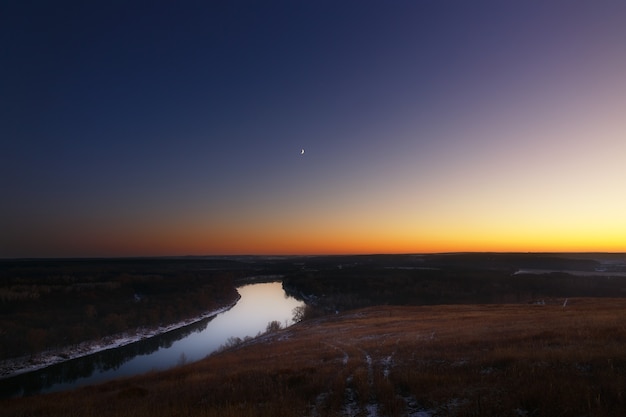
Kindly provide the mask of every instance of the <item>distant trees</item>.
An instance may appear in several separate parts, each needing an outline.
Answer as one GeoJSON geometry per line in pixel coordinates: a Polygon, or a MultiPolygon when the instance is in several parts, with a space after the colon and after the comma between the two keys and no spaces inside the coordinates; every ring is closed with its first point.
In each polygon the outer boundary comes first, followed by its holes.
{"type": "MultiPolygon", "coordinates": [[[[614,296],[621,294],[626,286],[626,277],[618,276],[602,279],[596,276],[573,275],[566,272],[556,272],[540,274],[512,274],[519,259],[505,255],[497,256],[478,255],[456,258],[429,257],[416,264],[414,260],[398,260],[395,266],[384,263],[385,258],[373,256],[349,267],[337,268],[335,263],[316,265],[316,269],[304,269],[285,275],[283,285],[289,292],[306,298],[309,305],[294,311],[294,321],[300,321],[315,315],[375,305],[418,305],[523,302],[539,297],[614,296]],[[364,261],[371,259],[371,263],[364,261]]],[[[530,258],[522,257],[525,263],[542,265],[546,262],[556,265],[568,266],[568,260],[546,259],[538,255],[530,258]]],[[[579,266],[590,269],[585,263],[579,266]]]]}
{"type": "Polygon", "coordinates": [[[328,313],[321,308],[309,304],[305,304],[294,308],[292,312],[293,316],[292,319],[294,323],[297,323],[304,320],[307,320],[322,316],[328,313]]]}
{"type": "Polygon", "coordinates": [[[29,353],[35,353],[42,350],[46,347],[46,340],[48,335],[46,330],[41,328],[32,329],[28,330],[27,335],[27,341],[29,349],[29,353]]]}
{"type": "Polygon", "coordinates": [[[266,327],[266,333],[269,333],[281,330],[282,326],[280,322],[275,320],[269,322],[266,327]]]}
{"type": "Polygon", "coordinates": [[[134,330],[141,327],[156,327],[173,323],[197,316],[235,301],[238,295],[233,283],[234,272],[198,270],[189,272],[187,263],[143,261],[136,264],[119,264],[115,261],[59,261],[48,264],[37,263],[15,266],[8,262],[0,264],[0,360],[66,346],[134,330]]]}
{"type": "MultiPolygon", "coordinates": [[[[241,344],[249,341],[255,339],[251,336],[246,336],[243,338],[232,336],[227,339],[225,343],[220,346],[216,351],[219,352],[235,347],[241,344]]],[[[283,328],[282,324],[278,321],[274,320],[267,323],[266,327],[265,332],[260,332],[254,337],[259,337],[263,335],[279,331],[283,328]]]]}
{"type": "Polygon", "coordinates": [[[88,304],[85,308],[85,316],[90,319],[93,319],[97,317],[97,311],[96,307],[92,304],[88,304]]]}

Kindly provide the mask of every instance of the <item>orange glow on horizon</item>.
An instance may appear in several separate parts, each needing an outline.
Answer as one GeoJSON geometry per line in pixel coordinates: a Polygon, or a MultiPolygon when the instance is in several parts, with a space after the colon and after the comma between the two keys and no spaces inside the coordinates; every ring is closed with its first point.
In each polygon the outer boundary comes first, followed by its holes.
{"type": "Polygon", "coordinates": [[[361,233],[329,235],[310,236],[294,239],[290,236],[250,236],[246,238],[233,236],[194,236],[189,238],[178,236],[157,241],[138,239],[131,241],[111,241],[94,245],[91,250],[106,256],[146,256],[223,255],[312,255],[424,253],[474,252],[626,252],[626,245],[616,234],[611,240],[597,236],[540,236],[524,236],[520,234],[507,241],[492,238],[487,235],[478,238],[471,235],[439,235],[423,236],[419,238],[386,236],[365,236],[361,233]]]}
{"type": "Polygon", "coordinates": [[[607,216],[608,221],[587,219],[580,215],[568,216],[536,217],[503,206],[494,212],[500,217],[481,210],[481,204],[469,202],[460,212],[445,211],[446,204],[430,207],[422,205],[422,212],[415,214],[390,205],[395,216],[383,216],[384,209],[370,204],[370,211],[363,210],[357,215],[350,215],[350,205],[335,215],[323,212],[313,214],[299,213],[290,217],[270,216],[260,217],[237,215],[239,222],[203,222],[201,217],[189,217],[184,221],[173,223],[156,220],[150,222],[107,228],[104,224],[97,228],[79,227],[48,230],[44,239],[35,239],[24,234],[21,246],[28,249],[29,257],[94,257],[218,255],[313,255],[477,252],[626,252],[626,221],[618,222],[612,221],[616,216],[607,216]],[[307,224],[299,219],[307,219],[307,224]]]}

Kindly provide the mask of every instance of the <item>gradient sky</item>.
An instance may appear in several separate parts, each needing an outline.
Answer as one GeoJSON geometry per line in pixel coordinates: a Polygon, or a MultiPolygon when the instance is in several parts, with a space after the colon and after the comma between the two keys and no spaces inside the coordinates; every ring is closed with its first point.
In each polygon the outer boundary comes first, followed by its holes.
{"type": "Polygon", "coordinates": [[[626,251],[626,2],[617,0],[559,1],[362,1],[92,1],[84,2],[7,0],[0,4],[0,257],[27,257],[358,253],[477,251],[626,251]]]}

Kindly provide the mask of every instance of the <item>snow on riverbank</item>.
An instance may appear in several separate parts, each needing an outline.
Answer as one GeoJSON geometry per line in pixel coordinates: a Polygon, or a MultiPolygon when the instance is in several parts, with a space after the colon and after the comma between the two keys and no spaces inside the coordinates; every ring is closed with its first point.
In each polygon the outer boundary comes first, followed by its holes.
{"type": "Polygon", "coordinates": [[[103,351],[124,346],[178,329],[215,316],[231,309],[239,301],[240,296],[232,303],[219,309],[208,311],[202,315],[169,325],[156,328],[141,328],[96,340],[84,342],[76,345],[46,351],[31,355],[0,361],[0,379],[3,379],[45,368],[49,366],[103,351]]]}

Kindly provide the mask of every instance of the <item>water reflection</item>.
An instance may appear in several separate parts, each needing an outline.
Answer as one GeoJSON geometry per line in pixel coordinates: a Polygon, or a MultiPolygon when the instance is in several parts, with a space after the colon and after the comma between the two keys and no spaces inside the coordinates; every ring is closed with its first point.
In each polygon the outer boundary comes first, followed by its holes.
{"type": "Polygon", "coordinates": [[[222,314],[152,338],[51,366],[47,368],[0,381],[0,390],[3,396],[30,395],[44,392],[59,391],[74,388],[79,386],[146,372],[151,370],[168,368],[186,361],[196,361],[215,351],[231,337],[239,337],[254,336],[265,330],[268,323],[272,321],[279,321],[282,325],[291,324],[293,309],[304,303],[286,295],[280,282],[245,285],[237,289],[242,297],[233,308],[222,314]]]}

